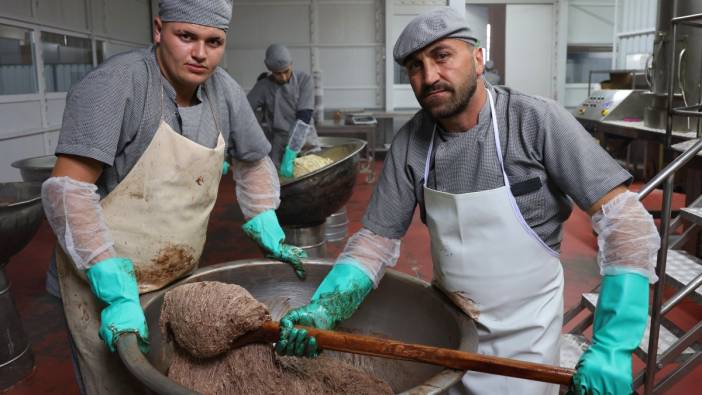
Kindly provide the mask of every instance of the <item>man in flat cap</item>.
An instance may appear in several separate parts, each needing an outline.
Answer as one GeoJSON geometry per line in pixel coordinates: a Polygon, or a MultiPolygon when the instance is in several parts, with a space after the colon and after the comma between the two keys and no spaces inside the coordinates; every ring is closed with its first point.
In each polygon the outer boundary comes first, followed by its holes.
{"type": "Polygon", "coordinates": [[[216,199],[226,149],[233,159],[238,201],[247,220],[243,228],[270,256],[291,263],[298,275],[303,277],[302,250],[286,245],[274,211],[279,203],[279,181],[275,167],[267,156],[270,148],[239,85],[218,65],[223,57],[232,8],[232,0],[162,0],[153,27],[154,46],[111,57],[72,88],[68,96],[56,154],[58,159],[51,177],[43,184],[42,195],[45,212],[60,244],[56,254],[58,278],[82,392],[93,394],[132,394],[142,392],[114,353],[118,340],[133,332],[143,351],[148,348],[149,334],[138,295],[165,287],[196,269],[203,249],[209,217],[216,199]]]}
{"type": "MultiPolygon", "coordinates": [[[[394,265],[399,254],[400,238],[405,234],[417,205],[430,234],[435,284],[478,325],[479,353],[555,365],[559,364],[559,340],[563,315],[563,271],[558,257],[563,223],[572,211],[572,201],[592,216],[593,228],[598,234],[598,262],[604,275],[593,327],[593,342],[578,364],[573,386],[576,394],[631,394],[631,354],[642,338],[647,316],[649,281],[656,281],[654,269],[660,239],[650,215],[626,187],[632,178],[591,137],[567,111],[552,100],[527,95],[506,87],[495,87],[484,81],[483,54],[461,16],[449,8],[441,8],[416,17],[405,28],[394,47],[394,59],[406,69],[415,94],[422,108],[395,136],[381,176],[363,220],[363,228],[351,237],[346,247],[308,305],[291,311],[281,321],[282,330],[277,349],[282,354],[313,355],[317,353],[316,341],[291,325],[298,324],[329,328],[350,316],[368,293],[377,286],[386,268],[394,265]]],[[[556,394],[556,385],[467,371],[456,393],[487,394],[556,394]]]]}
{"type": "MultiPolygon", "coordinates": [[[[314,105],[314,96],[312,78],[308,73],[300,70],[294,70],[291,56],[288,48],[280,44],[272,44],[266,49],[264,63],[270,72],[267,78],[263,78],[258,80],[247,96],[249,103],[254,110],[262,110],[271,130],[271,149],[270,156],[273,162],[281,171],[281,176],[292,177],[292,165],[297,153],[288,146],[289,140],[298,120],[307,125],[311,125],[314,105]]],[[[306,129],[309,135],[304,139],[316,149],[316,131],[311,127],[306,129]]]]}

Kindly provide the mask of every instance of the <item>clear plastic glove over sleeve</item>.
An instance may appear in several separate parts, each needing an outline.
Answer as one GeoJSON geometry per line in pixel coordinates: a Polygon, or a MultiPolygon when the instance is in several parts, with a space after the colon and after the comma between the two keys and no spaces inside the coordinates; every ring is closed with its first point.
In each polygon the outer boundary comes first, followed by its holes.
{"type": "Polygon", "coordinates": [[[359,231],[350,237],[344,249],[337,259],[337,263],[343,261],[356,266],[361,270],[372,280],[374,287],[377,287],[384,274],[387,267],[394,267],[399,257],[401,241],[398,239],[391,239],[379,235],[366,228],[361,228],[359,231]]]}
{"type": "Polygon", "coordinates": [[[117,256],[113,247],[114,244],[103,217],[97,187],[93,184],[77,181],[67,177],[51,177],[42,184],[42,202],[47,219],[57,238],[59,244],[79,270],[85,270],[100,261],[117,256]]]}
{"type": "Polygon", "coordinates": [[[657,281],[655,270],[657,255],[660,244],[660,237],[652,217],[638,200],[637,194],[626,191],[605,204],[592,218],[593,229],[598,235],[598,254],[597,259],[602,275],[607,275],[625,273],[638,273],[648,278],[651,283],[657,281]]]}
{"type": "Polygon", "coordinates": [[[233,177],[236,184],[235,190],[238,202],[246,220],[248,220],[267,210],[276,209],[280,203],[280,184],[276,169],[273,163],[268,156],[254,162],[247,162],[234,160],[233,169],[233,177]]]}

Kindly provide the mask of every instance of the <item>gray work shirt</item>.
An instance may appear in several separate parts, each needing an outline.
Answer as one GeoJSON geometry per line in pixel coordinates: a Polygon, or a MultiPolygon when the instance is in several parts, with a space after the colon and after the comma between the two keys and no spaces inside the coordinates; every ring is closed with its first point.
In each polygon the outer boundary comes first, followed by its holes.
{"type": "Polygon", "coordinates": [[[314,107],[314,96],[312,80],[309,74],[302,71],[293,70],[292,76],[288,82],[284,84],[278,84],[270,77],[259,80],[247,95],[248,101],[253,109],[262,108],[268,121],[273,129],[285,132],[289,132],[296,119],[296,112],[302,110],[312,110],[314,107]]]}
{"type": "Polygon", "coordinates": [[[89,73],[71,89],[67,97],[62,126],[56,150],[56,154],[68,154],[91,158],[101,162],[106,166],[96,184],[102,198],[123,180],[145,151],[155,134],[161,118],[177,132],[197,143],[209,148],[215,148],[219,129],[227,145],[227,152],[231,157],[244,161],[256,161],[266,156],[270,150],[270,145],[259,126],[242,89],[221,67],[196,91],[197,103],[189,107],[177,107],[175,100],[175,90],[161,74],[156,58],[154,46],[114,56],[89,73]]]}
{"type": "MultiPolygon", "coordinates": [[[[488,85],[494,98],[505,169],[520,211],[528,224],[546,244],[558,252],[562,236],[562,224],[572,212],[572,200],[585,211],[614,187],[631,182],[632,178],[583,128],[570,113],[554,101],[521,93],[506,87],[492,87],[488,85]]],[[[404,235],[411,222],[415,207],[419,203],[424,221],[423,181],[426,158],[435,122],[428,113],[421,111],[402,127],[394,138],[381,175],[363,219],[363,225],[380,236],[398,239],[404,235]]],[[[504,182],[497,156],[493,134],[490,107],[487,99],[480,113],[477,125],[464,133],[447,133],[437,127],[427,186],[436,190],[456,194],[480,191],[502,187],[504,182]]]]}

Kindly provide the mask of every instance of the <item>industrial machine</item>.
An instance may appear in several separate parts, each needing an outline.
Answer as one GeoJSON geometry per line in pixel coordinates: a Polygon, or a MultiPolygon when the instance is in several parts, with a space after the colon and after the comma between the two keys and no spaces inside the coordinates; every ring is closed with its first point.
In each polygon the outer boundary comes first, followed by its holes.
{"type": "Polygon", "coordinates": [[[580,120],[600,122],[606,120],[622,120],[627,119],[639,121],[643,119],[643,110],[646,103],[646,98],[644,91],[638,90],[610,89],[612,90],[594,90],[590,95],[575,111],[575,116],[580,120]]]}

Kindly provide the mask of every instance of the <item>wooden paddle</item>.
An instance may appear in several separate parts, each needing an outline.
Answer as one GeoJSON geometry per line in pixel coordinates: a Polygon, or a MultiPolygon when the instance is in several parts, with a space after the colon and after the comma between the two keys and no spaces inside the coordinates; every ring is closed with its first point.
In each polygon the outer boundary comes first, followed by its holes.
{"type": "MultiPolygon", "coordinates": [[[[558,384],[567,385],[571,383],[574,370],[545,364],[527,362],[449,349],[407,343],[374,337],[319,329],[301,326],[296,327],[306,329],[308,334],[315,337],[320,348],[332,350],[379,357],[427,363],[457,370],[468,370],[558,384]]],[[[260,342],[272,343],[278,340],[280,332],[279,322],[268,321],[257,330],[249,332],[236,340],[233,347],[238,347],[249,343],[260,342]]]]}

